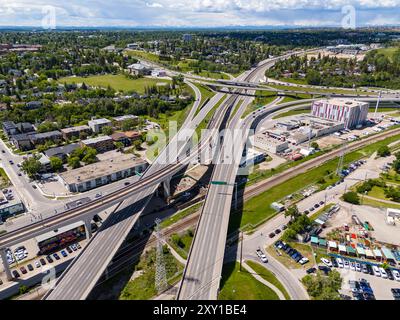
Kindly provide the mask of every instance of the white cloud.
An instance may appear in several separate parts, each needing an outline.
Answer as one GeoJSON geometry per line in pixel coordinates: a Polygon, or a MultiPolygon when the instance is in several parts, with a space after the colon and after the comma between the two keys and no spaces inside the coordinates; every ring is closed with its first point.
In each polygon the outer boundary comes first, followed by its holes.
{"type": "Polygon", "coordinates": [[[360,25],[383,24],[396,24],[400,23],[399,15],[400,11],[400,0],[154,0],[89,0],[85,1],[73,0],[66,1],[62,0],[0,0],[0,25],[39,25],[42,18],[42,8],[46,5],[55,6],[57,25],[82,26],[202,26],[215,26],[252,25],[256,26],[269,25],[274,26],[296,25],[301,26],[340,25],[342,17],[341,8],[346,5],[352,5],[356,8],[357,20],[360,25]]]}

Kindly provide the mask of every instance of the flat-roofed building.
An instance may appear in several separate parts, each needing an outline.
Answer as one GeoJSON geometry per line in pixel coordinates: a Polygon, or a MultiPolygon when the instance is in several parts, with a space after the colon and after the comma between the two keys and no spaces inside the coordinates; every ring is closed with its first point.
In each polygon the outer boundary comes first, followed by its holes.
{"type": "Polygon", "coordinates": [[[362,125],[366,122],[368,114],[369,108],[369,103],[348,99],[344,99],[334,98],[332,99],[324,99],[313,102],[311,109],[311,114],[317,117],[329,120],[333,120],[339,122],[343,122],[346,128],[353,128],[362,125]]]}
{"type": "Polygon", "coordinates": [[[274,153],[278,153],[282,152],[288,148],[288,142],[281,139],[279,139],[272,137],[267,133],[269,132],[262,132],[260,133],[255,135],[254,138],[254,145],[255,147],[268,152],[274,153]]]}
{"type": "Polygon", "coordinates": [[[25,212],[25,207],[23,203],[15,192],[12,192],[12,196],[9,195],[10,189],[7,190],[7,194],[1,191],[0,192],[0,221],[5,221],[8,217],[13,216],[17,214],[25,212]]]}
{"type": "Polygon", "coordinates": [[[63,173],[59,175],[61,180],[70,192],[82,192],[131,176],[135,174],[135,172],[142,173],[148,165],[144,160],[138,158],[131,154],[121,154],[117,156],[114,155],[97,163],[92,164],[63,173]]]}
{"type": "Polygon", "coordinates": [[[126,133],[120,132],[116,132],[112,134],[111,137],[114,142],[119,142],[123,143],[125,147],[131,145],[131,140],[124,134],[126,133]]]}
{"type": "Polygon", "coordinates": [[[112,150],[114,149],[114,144],[113,139],[109,136],[101,136],[93,138],[92,138],[81,141],[81,146],[84,147],[84,146],[91,147],[95,149],[100,153],[112,150]]]}
{"type": "Polygon", "coordinates": [[[74,138],[79,138],[81,134],[82,133],[86,133],[84,134],[89,135],[92,133],[92,129],[87,125],[80,125],[82,126],[78,126],[67,128],[65,128],[60,130],[64,139],[67,140],[74,138]]]}
{"type": "Polygon", "coordinates": [[[112,124],[112,122],[110,120],[103,118],[99,119],[93,119],[87,122],[89,126],[93,132],[97,133],[101,132],[102,128],[106,126],[111,126],[112,124]]]}
{"type": "Polygon", "coordinates": [[[114,117],[113,119],[114,125],[119,128],[121,128],[124,122],[129,120],[133,122],[134,124],[138,124],[139,117],[134,115],[125,115],[123,116],[114,117]]]}

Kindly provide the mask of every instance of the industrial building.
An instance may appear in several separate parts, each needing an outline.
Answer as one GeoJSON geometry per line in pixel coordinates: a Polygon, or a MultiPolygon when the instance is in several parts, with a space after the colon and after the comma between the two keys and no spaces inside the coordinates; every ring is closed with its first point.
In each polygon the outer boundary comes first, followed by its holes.
{"type": "Polygon", "coordinates": [[[147,162],[137,158],[131,154],[121,154],[116,157],[115,155],[102,161],[62,173],[59,176],[61,181],[70,192],[83,192],[133,175],[137,172],[140,173],[144,171],[148,165],[147,162]]]}
{"type": "Polygon", "coordinates": [[[328,120],[331,120],[344,123],[345,128],[352,128],[363,125],[366,122],[369,108],[369,104],[365,102],[356,101],[356,100],[333,98],[335,99],[324,99],[313,102],[311,110],[311,114],[316,117],[328,120]]]}
{"type": "Polygon", "coordinates": [[[269,135],[268,131],[264,131],[254,136],[254,143],[253,143],[255,147],[268,152],[276,154],[282,152],[288,148],[288,142],[284,140],[275,138],[269,135]]]}
{"type": "Polygon", "coordinates": [[[254,165],[259,163],[265,160],[266,156],[267,155],[263,152],[260,152],[254,149],[250,148],[249,148],[243,156],[240,163],[239,167],[244,168],[242,167],[246,167],[250,165],[254,165]]]}

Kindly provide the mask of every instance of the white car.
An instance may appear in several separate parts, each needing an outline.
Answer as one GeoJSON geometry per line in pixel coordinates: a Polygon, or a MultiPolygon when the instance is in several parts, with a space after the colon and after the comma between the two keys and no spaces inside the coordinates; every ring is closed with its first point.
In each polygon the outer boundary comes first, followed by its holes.
{"type": "Polygon", "coordinates": [[[331,267],[332,267],[332,264],[330,260],[329,262],[329,260],[325,258],[321,258],[321,260],[326,266],[331,267]]]}
{"type": "Polygon", "coordinates": [[[396,270],[392,270],[392,272],[393,276],[396,281],[400,281],[400,273],[396,270]]]}
{"type": "Polygon", "coordinates": [[[337,262],[339,268],[344,268],[343,260],[340,258],[336,258],[336,262],[337,262]]]}
{"type": "Polygon", "coordinates": [[[360,263],[356,262],[358,263],[355,263],[355,267],[357,272],[361,272],[361,267],[360,263]]]}
{"type": "Polygon", "coordinates": [[[344,260],[344,267],[345,269],[349,269],[350,268],[350,264],[348,260],[344,260]]]}
{"type": "Polygon", "coordinates": [[[381,274],[381,277],[385,279],[389,278],[388,277],[388,276],[385,270],[383,269],[385,268],[380,267],[379,270],[381,274]]]}
{"type": "Polygon", "coordinates": [[[374,275],[379,277],[381,276],[380,269],[376,266],[374,266],[372,267],[374,275]]]}
{"type": "Polygon", "coordinates": [[[307,264],[305,263],[309,262],[309,259],[305,257],[303,257],[300,261],[299,259],[299,263],[302,265],[307,264]]]}
{"type": "Polygon", "coordinates": [[[36,268],[40,268],[41,266],[39,262],[40,261],[35,261],[34,264],[35,262],[35,266],[36,268]]]}
{"type": "Polygon", "coordinates": [[[268,260],[265,254],[262,254],[260,257],[260,258],[263,263],[267,263],[268,261],[268,260]]]}
{"type": "Polygon", "coordinates": [[[350,265],[350,270],[355,271],[356,271],[355,263],[353,262],[351,262],[350,265]]]}

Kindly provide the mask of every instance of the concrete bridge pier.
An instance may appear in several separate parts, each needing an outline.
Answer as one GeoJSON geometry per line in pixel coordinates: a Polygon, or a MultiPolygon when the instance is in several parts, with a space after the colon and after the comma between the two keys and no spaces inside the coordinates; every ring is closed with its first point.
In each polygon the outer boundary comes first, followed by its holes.
{"type": "Polygon", "coordinates": [[[89,240],[92,236],[91,223],[92,219],[88,218],[89,219],[85,219],[84,224],[85,222],[85,226],[86,238],[89,240]]]}
{"type": "Polygon", "coordinates": [[[0,251],[1,258],[5,273],[6,273],[7,280],[10,281],[14,278],[13,277],[8,263],[6,254],[6,250],[5,248],[1,248],[0,251]]]}
{"type": "Polygon", "coordinates": [[[171,178],[167,178],[167,180],[163,181],[162,184],[163,189],[164,193],[164,197],[167,198],[169,198],[171,195],[171,178]]]}

